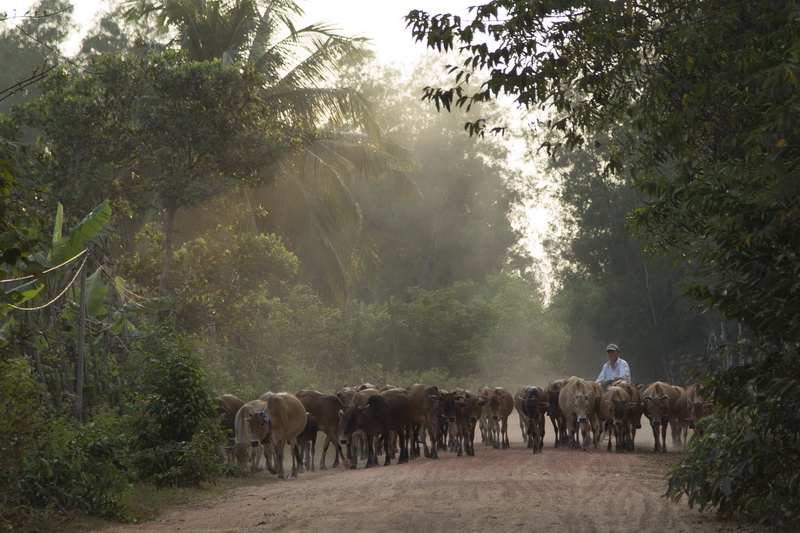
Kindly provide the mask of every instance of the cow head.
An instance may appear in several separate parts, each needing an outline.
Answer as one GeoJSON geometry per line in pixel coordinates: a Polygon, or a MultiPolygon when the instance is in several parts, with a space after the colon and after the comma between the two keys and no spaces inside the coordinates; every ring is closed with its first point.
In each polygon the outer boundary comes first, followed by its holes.
{"type": "Polygon", "coordinates": [[[650,419],[651,425],[658,426],[666,422],[669,418],[669,406],[670,398],[668,395],[664,395],[659,398],[654,398],[650,396],[646,396],[642,398],[642,402],[645,409],[645,415],[650,419]]]}
{"type": "Polygon", "coordinates": [[[454,422],[456,419],[455,407],[456,401],[456,393],[440,391],[439,409],[438,412],[442,422],[454,422]]]}
{"type": "Polygon", "coordinates": [[[359,419],[363,410],[366,408],[366,405],[362,406],[351,405],[341,416],[341,423],[342,433],[344,437],[341,441],[345,443],[352,438],[352,434],[359,428],[359,419]]]}
{"type": "Polygon", "coordinates": [[[573,412],[578,423],[582,423],[587,421],[592,405],[592,401],[587,394],[573,394],[573,412]]]}
{"type": "Polygon", "coordinates": [[[499,396],[494,395],[488,398],[487,405],[487,416],[494,420],[499,419],[500,410],[501,406],[501,400],[499,396]]]}
{"type": "Polygon", "coordinates": [[[615,425],[621,425],[627,417],[628,412],[636,406],[636,403],[624,400],[605,400],[606,405],[609,413],[611,413],[614,426],[615,425]]]}

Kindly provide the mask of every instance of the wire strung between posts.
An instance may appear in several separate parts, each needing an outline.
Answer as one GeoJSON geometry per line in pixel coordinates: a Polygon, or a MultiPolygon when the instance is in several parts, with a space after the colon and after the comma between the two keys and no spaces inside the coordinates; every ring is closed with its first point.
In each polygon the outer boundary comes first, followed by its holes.
{"type": "Polygon", "coordinates": [[[30,308],[19,307],[13,304],[6,304],[11,307],[18,310],[25,311],[34,311],[43,309],[49,306],[55,302],[63,296],[69,288],[73,285],[84,266],[88,258],[88,256],[84,258],[84,259],[76,273],[72,279],[62,291],[54,298],[50,301],[45,304],[36,307],[30,308]]]}
{"type": "MultiPolygon", "coordinates": [[[[87,253],[89,250],[85,249],[80,252],[71,258],[67,260],[56,266],[50,268],[41,272],[41,274],[45,274],[60,268],[76,259],[82,255],[87,253]]],[[[23,281],[29,279],[35,278],[37,275],[29,275],[23,277],[0,280],[0,283],[6,283],[10,282],[23,281]]]]}

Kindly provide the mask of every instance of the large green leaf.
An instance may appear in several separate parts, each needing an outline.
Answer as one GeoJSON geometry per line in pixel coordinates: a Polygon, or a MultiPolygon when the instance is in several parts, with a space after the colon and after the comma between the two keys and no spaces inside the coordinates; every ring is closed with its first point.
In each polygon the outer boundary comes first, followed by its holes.
{"type": "Polygon", "coordinates": [[[57,247],[63,239],[62,235],[63,221],[63,207],[61,203],[58,203],[56,218],[53,231],[52,244],[53,248],[57,247]]]}
{"type": "MultiPolygon", "coordinates": [[[[104,201],[101,205],[98,206],[79,223],[70,233],[67,237],[57,238],[54,231],[53,248],[50,252],[49,258],[50,264],[57,265],[73,257],[82,251],[87,243],[96,237],[105,227],[111,216],[111,209],[108,201],[104,201]]],[[[56,229],[60,232],[61,220],[57,216],[56,229]]],[[[59,205],[59,213],[62,211],[59,205]]]]}
{"type": "Polygon", "coordinates": [[[8,292],[5,297],[8,302],[17,306],[33,298],[44,288],[44,284],[39,279],[34,279],[34,280],[19,286],[8,292]]]}
{"type": "MultiPolygon", "coordinates": [[[[101,266],[91,275],[86,278],[86,293],[87,311],[88,315],[96,318],[100,318],[108,314],[104,303],[108,290],[107,286],[103,279],[102,274],[103,267],[101,266]]],[[[80,298],[80,287],[76,282],[71,289],[71,299],[75,302],[79,302],[80,298]]]]}

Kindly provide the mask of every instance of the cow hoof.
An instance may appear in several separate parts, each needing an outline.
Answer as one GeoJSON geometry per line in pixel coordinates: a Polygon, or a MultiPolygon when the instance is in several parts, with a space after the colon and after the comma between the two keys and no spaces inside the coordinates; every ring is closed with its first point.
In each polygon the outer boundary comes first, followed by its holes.
{"type": "MultiPolygon", "coordinates": [[[[327,466],[323,465],[321,465],[320,468],[320,470],[328,470],[327,466]]],[[[336,466],[335,464],[334,466],[336,466]]]]}

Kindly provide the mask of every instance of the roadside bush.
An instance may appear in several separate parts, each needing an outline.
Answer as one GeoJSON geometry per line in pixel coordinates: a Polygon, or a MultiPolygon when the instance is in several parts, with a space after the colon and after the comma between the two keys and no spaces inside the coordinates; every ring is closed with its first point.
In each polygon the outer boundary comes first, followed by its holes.
{"type": "Polygon", "coordinates": [[[7,360],[0,360],[0,405],[3,415],[0,419],[0,504],[0,529],[13,529],[29,524],[34,512],[27,506],[28,496],[22,491],[20,476],[26,459],[34,452],[38,434],[46,418],[42,412],[45,401],[44,389],[33,376],[28,362],[20,357],[7,360]]]}
{"type": "Polygon", "coordinates": [[[667,495],[676,501],[685,495],[690,506],[715,507],[721,517],[747,520],[795,531],[800,527],[800,441],[797,436],[800,425],[800,410],[797,405],[800,394],[800,350],[795,346],[782,346],[766,342],[759,345],[742,341],[738,349],[720,353],[735,353],[738,360],[733,366],[714,369],[707,373],[714,377],[706,382],[714,398],[714,414],[702,421],[679,464],[672,469],[667,495]]]}
{"type": "Polygon", "coordinates": [[[201,483],[214,481],[222,470],[219,450],[226,440],[216,417],[215,406],[198,358],[192,354],[184,339],[168,327],[162,327],[139,339],[135,347],[134,364],[142,370],[136,411],[133,416],[135,464],[140,479],[152,481],[156,486],[196,486],[201,483]]]}
{"type": "Polygon", "coordinates": [[[128,485],[123,467],[115,458],[124,448],[124,433],[119,425],[97,424],[91,421],[81,428],[71,416],[47,417],[47,406],[43,389],[31,374],[28,363],[22,359],[0,362],[2,385],[0,394],[4,414],[0,426],[3,437],[0,444],[0,471],[2,498],[0,508],[0,528],[8,530],[41,531],[52,514],[79,511],[100,516],[120,518],[124,515],[121,500],[128,485]]]}
{"type": "Polygon", "coordinates": [[[125,446],[120,441],[120,434],[106,434],[102,427],[89,424],[82,430],[71,417],[65,416],[60,418],[51,418],[37,443],[37,449],[27,457],[20,471],[20,490],[26,497],[29,506],[57,510],[76,510],[99,516],[120,517],[123,513],[121,498],[129,485],[126,474],[114,458],[120,446],[125,446]]]}

